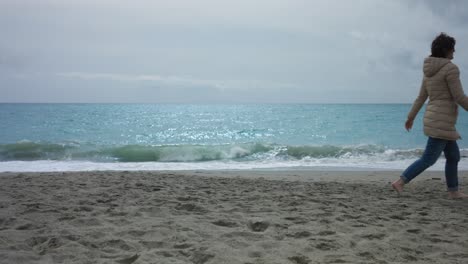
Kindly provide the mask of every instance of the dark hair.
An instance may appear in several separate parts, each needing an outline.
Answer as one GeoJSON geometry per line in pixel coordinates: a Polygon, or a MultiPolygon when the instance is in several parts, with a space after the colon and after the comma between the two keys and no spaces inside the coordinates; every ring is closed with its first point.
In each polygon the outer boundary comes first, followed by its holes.
{"type": "Polygon", "coordinates": [[[442,32],[442,33],[435,38],[432,43],[431,48],[431,57],[447,58],[446,57],[448,52],[449,52],[454,49],[456,41],[454,38],[442,32]]]}

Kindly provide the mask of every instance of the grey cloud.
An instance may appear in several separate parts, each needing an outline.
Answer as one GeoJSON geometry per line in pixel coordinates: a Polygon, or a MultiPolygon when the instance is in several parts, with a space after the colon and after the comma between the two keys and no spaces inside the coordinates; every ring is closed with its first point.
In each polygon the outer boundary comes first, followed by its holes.
{"type": "Polygon", "coordinates": [[[0,69],[8,70],[12,70],[16,71],[23,70],[26,68],[27,64],[27,59],[24,57],[20,56],[16,56],[8,54],[1,54],[0,52],[0,69]]]}
{"type": "Polygon", "coordinates": [[[423,59],[418,56],[416,56],[416,54],[410,50],[403,50],[399,51],[391,57],[395,67],[408,68],[415,70],[420,70],[422,65],[423,59]]]}
{"type": "MultiPolygon", "coordinates": [[[[415,2],[420,2],[425,5],[436,15],[448,19],[449,23],[466,24],[468,21],[468,6],[465,0],[450,0],[446,1],[434,0],[421,0],[415,2]]],[[[413,2],[412,0],[407,2],[413,2]]]]}
{"type": "Polygon", "coordinates": [[[420,65],[429,52],[430,42],[438,31],[453,32],[459,44],[456,57],[463,75],[467,73],[468,50],[464,50],[468,37],[463,20],[467,5],[462,1],[387,1],[383,0],[341,1],[253,1],[241,0],[228,2],[211,0],[189,1],[60,1],[51,0],[35,1],[22,1],[0,0],[0,33],[6,39],[0,48],[0,75],[0,94],[7,94],[16,100],[117,102],[190,101],[203,102],[223,101],[250,102],[378,102],[387,100],[408,102],[414,94],[411,89],[420,79],[420,65]],[[15,87],[14,91],[5,91],[6,87],[15,87]],[[42,72],[33,76],[30,72],[42,72]]]}

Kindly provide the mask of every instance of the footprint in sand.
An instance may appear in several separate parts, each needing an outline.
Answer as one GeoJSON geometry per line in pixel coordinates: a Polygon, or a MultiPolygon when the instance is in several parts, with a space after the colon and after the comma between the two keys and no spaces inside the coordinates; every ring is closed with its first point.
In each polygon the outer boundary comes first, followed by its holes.
{"type": "Polygon", "coordinates": [[[155,253],[159,256],[161,256],[165,258],[170,258],[175,256],[170,252],[165,250],[161,250],[163,251],[158,251],[155,253]]]}
{"type": "Polygon", "coordinates": [[[193,245],[194,244],[186,243],[178,243],[180,244],[175,244],[173,247],[176,249],[187,249],[192,247],[193,245]]]}
{"type": "Polygon", "coordinates": [[[33,248],[38,252],[38,254],[42,255],[46,254],[48,250],[53,249],[60,247],[63,243],[62,242],[59,238],[55,237],[33,237],[27,241],[27,244],[33,248]]]}
{"type": "Polygon", "coordinates": [[[309,222],[310,221],[306,219],[301,217],[286,217],[283,219],[290,221],[291,221],[295,224],[304,224],[309,222]]]}
{"type": "Polygon", "coordinates": [[[403,220],[407,219],[403,216],[399,215],[393,215],[389,216],[389,218],[397,220],[403,220]]]}
{"type": "Polygon", "coordinates": [[[357,254],[357,255],[366,259],[367,260],[375,260],[375,256],[371,253],[366,251],[367,252],[361,252],[357,254]]]}
{"type": "Polygon", "coordinates": [[[378,240],[382,240],[385,236],[386,238],[386,234],[382,233],[374,233],[376,234],[371,234],[363,235],[360,237],[371,240],[377,239],[378,240]]]}
{"type": "Polygon", "coordinates": [[[44,236],[39,236],[41,237],[33,237],[27,240],[27,244],[32,247],[34,247],[43,243],[47,241],[48,239],[48,238],[44,236]]]}
{"type": "Polygon", "coordinates": [[[78,227],[87,226],[98,226],[102,225],[101,221],[97,218],[79,218],[72,221],[72,223],[73,225],[78,227]]]}
{"type": "Polygon", "coordinates": [[[252,251],[248,253],[248,256],[251,258],[258,258],[262,257],[262,252],[256,251],[252,251]]]}
{"type": "Polygon", "coordinates": [[[407,229],[406,231],[409,233],[419,234],[421,231],[421,229],[407,229]]]}
{"type": "Polygon", "coordinates": [[[325,263],[335,264],[340,263],[350,263],[350,262],[343,259],[341,259],[345,256],[341,255],[329,255],[324,257],[326,258],[324,259],[325,263]]]}
{"type": "Polygon", "coordinates": [[[123,235],[127,234],[134,237],[141,237],[148,233],[147,231],[141,230],[129,230],[131,231],[122,232],[118,235],[123,235]]]}
{"type": "Polygon", "coordinates": [[[74,208],[73,211],[78,212],[92,212],[94,209],[92,207],[88,206],[81,206],[74,208]]]}
{"type": "Polygon", "coordinates": [[[422,218],[420,219],[419,219],[415,222],[419,223],[417,224],[426,225],[430,224],[435,220],[427,218],[422,218]]]}
{"type": "Polygon", "coordinates": [[[206,211],[204,208],[195,204],[189,203],[185,203],[187,204],[179,204],[176,206],[176,210],[192,212],[199,213],[205,213],[206,211]]]}
{"type": "Polygon", "coordinates": [[[337,233],[334,231],[325,230],[327,231],[322,231],[317,234],[320,236],[327,236],[334,235],[337,233]]]}
{"type": "Polygon", "coordinates": [[[17,230],[32,230],[42,228],[36,224],[30,223],[26,223],[21,225],[20,225],[15,228],[17,230]]]}
{"type": "Polygon", "coordinates": [[[262,232],[266,230],[269,226],[271,224],[267,221],[263,220],[251,220],[248,225],[251,230],[255,232],[262,232]]]}
{"type": "Polygon", "coordinates": [[[80,239],[80,240],[76,241],[80,244],[89,249],[98,249],[101,247],[96,244],[92,242],[86,240],[80,239]]]}
{"type": "Polygon", "coordinates": [[[319,222],[319,223],[324,224],[330,224],[333,222],[331,220],[327,219],[321,219],[319,222]]]}
{"type": "Polygon", "coordinates": [[[100,244],[99,246],[102,248],[113,248],[126,251],[132,250],[133,248],[123,240],[121,239],[111,239],[113,240],[108,240],[101,243],[100,244]]]}
{"type": "Polygon", "coordinates": [[[323,240],[323,241],[316,245],[315,247],[320,250],[325,251],[333,250],[339,248],[339,244],[334,240],[323,240]]]}
{"type": "Polygon", "coordinates": [[[235,231],[237,232],[232,232],[221,235],[221,237],[232,238],[239,238],[245,239],[251,241],[257,241],[263,239],[263,235],[256,232],[257,233],[241,231],[235,231]]]}
{"type": "Polygon", "coordinates": [[[193,201],[198,199],[188,196],[183,196],[175,198],[179,201],[193,201]]]}
{"type": "Polygon", "coordinates": [[[290,261],[296,264],[307,264],[311,263],[311,260],[305,256],[299,255],[297,256],[293,256],[288,258],[290,261]]]}
{"type": "Polygon", "coordinates": [[[203,264],[207,262],[211,259],[215,257],[213,256],[215,255],[207,253],[203,251],[197,251],[192,255],[191,260],[194,264],[203,264]]]}
{"type": "Polygon", "coordinates": [[[15,217],[11,217],[9,218],[0,218],[0,230],[9,229],[11,225],[12,225],[16,222],[16,218],[15,217]]]}
{"type": "Polygon", "coordinates": [[[415,262],[413,261],[418,261],[418,258],[412,255],[404,255],[403,258],[408,261],[415,262]]]}
{"type": "Polygon", "coordinates": [[[227,227],[235,227],[239,225],[235,222],[230,221],[226,220],[218,220],[211,223],[218,226],[227,227]]]}
{"type": "Polygon", "coordinates": [[[360,237],[370,240],[375,240],[373,239],[380,240],[381,240],[388,235],[384,234],[385,233],[377,233],[375,234],[371,234],[363,235],[360,237]]]}
{"type": "Polygon", "coordinates": [[[342,216],[346,219],[349,219],[353,220],[360,219],[361,217],[361,215],[353,215],[349,214],[345,214],[342,216]]]}
{"type": "Polygon", "coordinates": [[[164,242],[160,241],[139,241],[139,243],[143,245],[145,248],[150,249],[155,249],[162,248],[165,244],[164,242]]]}
{"type": "Polygon", "coordinates": [[[136,254],[132,256],[131,257],[116,261],[118,262],[116,263],[125,264],[130,264],[136,261],[139,257],[139,256],[140,255],[136,254]]]}
{"type": "Polygon", "coordinates": [[[310,232],[306,231],[299,231],[301,232],[297,232],[292,234],[286,234],[286,236],[295,238],[297,239],[310,237],[312,234],[310,232]]]}
{"type": "Polygon", "coordinates": [[[430,236],[433,236],[428,239],[428,240],[433,243],[452,243],[452,241],[438,238],[438,235],[434,235],[434,234],[430,236]]]}

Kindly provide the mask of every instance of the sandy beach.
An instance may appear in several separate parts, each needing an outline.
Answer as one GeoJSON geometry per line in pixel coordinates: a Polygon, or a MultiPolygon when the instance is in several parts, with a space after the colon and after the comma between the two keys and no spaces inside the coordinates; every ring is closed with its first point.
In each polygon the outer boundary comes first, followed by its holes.
{"type": "MultiPolygon", "coordinates": [[[[425,172],[407,187],[400,197],[390,187],[390,183],[398,173],[393,171],[244,171],[127,172],[95,171],[90,172],[18,173],[0,173],[0,263],[196,263],[237,263],[244,264],[267,263],[290,263],[294,264],[325,263],[468,263],[468,200],[449,200],[446,193],[443,172],[425,172]]],[[[460,172],[461,188],[467,189],[468,172],[460,172]]]]}

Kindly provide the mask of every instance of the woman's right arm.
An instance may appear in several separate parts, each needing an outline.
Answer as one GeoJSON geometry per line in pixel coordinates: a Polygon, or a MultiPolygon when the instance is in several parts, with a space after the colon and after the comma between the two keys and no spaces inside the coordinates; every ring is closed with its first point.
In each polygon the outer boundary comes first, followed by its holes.
{"type": "Polygon", "coordinates": [[[405,123],[405,127],[407,131],[411,130],[412,126],[413,126],[413,122],[417,114],[427,99],[428,95],[425,85],[425,79],[423,78],[418,97],[416,98],[408,115],[407,119],[405,123]]]}
{"type": "Polygon", "coordinates": [[[418,97],[415,100],[409,113],[408,114],[408,120],[414,120],[419,111],[427,99],[428,95],[425,85],[425,79],[423,78],[420,89],[418,97]]]}

